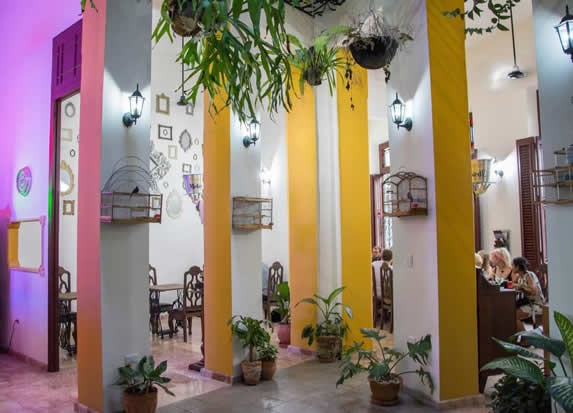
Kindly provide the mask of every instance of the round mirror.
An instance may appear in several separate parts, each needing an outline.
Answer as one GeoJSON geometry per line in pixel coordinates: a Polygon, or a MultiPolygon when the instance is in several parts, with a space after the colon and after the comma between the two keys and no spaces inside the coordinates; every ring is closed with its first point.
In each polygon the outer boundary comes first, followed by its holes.
{"type": "Polygon", "coordinates": [[[70,166],[66,162],[62,160],[60,166],[60,195],[68,195],[72,193],[74,188],[74,175],[72,170],[70,166]]]}

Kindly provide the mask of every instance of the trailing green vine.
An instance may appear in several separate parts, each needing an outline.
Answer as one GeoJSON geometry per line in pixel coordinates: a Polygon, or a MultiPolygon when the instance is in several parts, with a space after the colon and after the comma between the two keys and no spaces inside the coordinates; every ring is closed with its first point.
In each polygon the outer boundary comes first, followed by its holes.
{"type": "Polygon", "coordinates": [[[472,5],[463,11],[459,8],[449,11],[444,12],[443,15],[454,18],[458,17],[465,19],[473,20],[481,17],[486,10],[490,12],[492,16],[488,24],[484,26],[466,26],[465,33],[471,35],[481,35],[485,33],[491,33],[496,30],[507,31],[510,29],[503,23],[510,18],[510,9],[516,6],[521,0],[465,0],[465,3],[472,2],[472,5]]]}

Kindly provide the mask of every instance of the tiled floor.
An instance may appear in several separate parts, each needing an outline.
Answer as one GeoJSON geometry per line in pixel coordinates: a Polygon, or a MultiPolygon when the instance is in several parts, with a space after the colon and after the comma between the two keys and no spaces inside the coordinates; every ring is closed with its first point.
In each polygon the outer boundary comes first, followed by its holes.
{"type": "MultiPolygon", "coordinates": [[[[357,377],[337,389],[335,383],[338,376],[337,364],[321,364],[315,361],[308,362],[278,371],[273,381],[264,382],[252,387],[240,384],[215,391],[161,408],[158,413],[259,413],[263,412],[278,413],[363,413],[375,412],[406,413],[414,412],[419,413],[434,412],[434,410],[418,403],[407,396],[402,396],[402,404],[389,408],[372,405],[369,400],[370,391],[365,377],[357,377]]],[[[474,407],[449,411],[460,413],[485,413],[489,410],[484,407],[474,407]]]]}

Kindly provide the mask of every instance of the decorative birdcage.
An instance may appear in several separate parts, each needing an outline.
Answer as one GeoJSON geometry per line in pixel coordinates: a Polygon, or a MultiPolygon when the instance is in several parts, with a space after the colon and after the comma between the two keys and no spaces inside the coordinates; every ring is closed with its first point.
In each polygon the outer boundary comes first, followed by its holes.
{"type": "Polygon", "coordinates": [[[266,198],[242,197],[233,197],[233,206],[232,225],[234,229],[247,230],[268,229],[272,229],[273,223],[272,211],[273,207],[272,199],[266,198]]]}
{"type": "Polygon", "coordinates": [[[535,190],[534,194],[536,202],[544,204],[573,204],[573,165],[567,157],[567,149],[563,148],[554,152],[554,167],[546,169],[533,171],[533,181],[535,190]]]}
{"type": "Polygon", "coordinates": [[[383,183],[384,199],[384,216],[393,217],[422,216],[428,215],[427,186],[427,179],[424,177],[412,172],[399,172],[388,177],[383,183]]]}

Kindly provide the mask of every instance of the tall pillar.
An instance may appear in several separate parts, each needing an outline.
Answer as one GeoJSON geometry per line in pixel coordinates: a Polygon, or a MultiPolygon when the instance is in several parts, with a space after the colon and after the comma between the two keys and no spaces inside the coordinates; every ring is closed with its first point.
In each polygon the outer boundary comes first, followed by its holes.
{"type": "Polygon", "coordinates": [[[301,331],[305,324],[316,322],[316,313],[309,305],[293,306],[301,299],[311,296],[317,292],[318,255],[317,210],[317,163],[315,107],[314,92],[310,86],[305,85],[305,91],[301,96],[293,98],[293,108],[287,115],[287,143],[289,211],[289,281],[291,292],[291,300],[293,304],[291,324],[291,342],[293,346],[302,348],[308,346],[301,338],[301,331]]]}
{"type": "MultiPolygon", "coordinates": [[[[390,146],[392,173],[402,169],[420,174],[428,178],[428,201],[429,213],[427,217],[393,218],[394,244],[394,286],[395,344],[402,348],[411,337],[419,337],[428,333],[432,335],[432,354],[429,369],[436,384],[436,391],[431,397],[438,403],[474,396],[478,393],[476,282],[473,263],[474,239],[470,159],[464,24],[461,19],[450,19],[443,16],[444,11],[464,7],[464,0],[408,0],[398,3],[385,0],[387,18],[414,28],[413,41],[409,43],[407,51],[398,53],[393,63],[388,98],[393,100],[397,91],[406,104],[413,120],[412,132],[390,127],[390,146]]],[[[416,378],[408,378],[405,386],[419,390],[425,389],[416,378]]]]}
{"type": "MultiPolygon", "coordinates": [[[[151,4],[146,2],[135,3],[103,1],[97,1],[98,11],[88,8],[84,16],[82,78],[81,91],[80,152],[79,173],[81,177],[78,194],[78,336],[78,400],[80,405],[99,412],[111,412],[121,409],[121,389],[114,385],[117,379],[117,368],[124,364],[126,356],[141,357],[150,353],[148,287],[147,275],[149,230],[147,225],[128,225],[104,224],[100,222],[100,190],[112,173],[116,162],[128,156],[136,156],[145,161],[149,158],[150,99],[149,94],[151,47],[151,4]],[[136,88],[136,82],[147,99],[141,119],[130,128],[124,127],[121,119],[128,103],[127,98],[136,88]]],[[[141,186],[140,192],[147,192],[148,188],[141,186]]]]}

